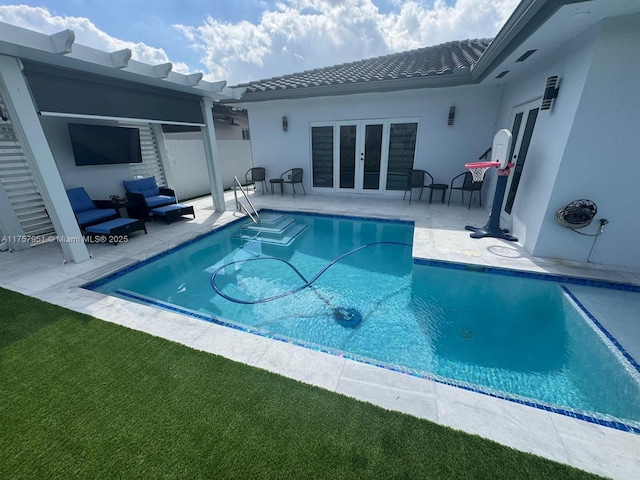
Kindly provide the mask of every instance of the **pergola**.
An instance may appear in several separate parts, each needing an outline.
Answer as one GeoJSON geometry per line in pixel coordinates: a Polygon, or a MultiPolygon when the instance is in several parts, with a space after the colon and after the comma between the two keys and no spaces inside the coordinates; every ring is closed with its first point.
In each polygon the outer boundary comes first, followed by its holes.
{"type": "MultiPolygon", "coordinates": [[[[107,52],[76,44],[74,31],[66,30],[50,35],[46,35],[0,22],[0,97],[4,103],[3,122],[10,122],[30,170],[35,185],[57,235],[68,238],[82,238],[70,205],[55,160],[39,118],[43,116],[55,116],[71,118],[143,122],[159,126],[163,124],[184,125],[201,128],[213,202],[216,211],[224,211],[223,189],[212,112],[214,102],[236,98],[243,92],[226,87],[226,81],[209,82],[203,80],[203,73],[183,74],[173,72],[171,63],[152,65],[133,60],[131,49],[107,52]]],[[[0,229],[7,238],[24,237],[25,231],[0,182],[0,229]]],[[[66,261],[80,262],[90,258],[84,242],[61,242],[62,254],[66,261]]],[[[8,243],[11,248],[26,248],[25,243],[8,243]]]]}

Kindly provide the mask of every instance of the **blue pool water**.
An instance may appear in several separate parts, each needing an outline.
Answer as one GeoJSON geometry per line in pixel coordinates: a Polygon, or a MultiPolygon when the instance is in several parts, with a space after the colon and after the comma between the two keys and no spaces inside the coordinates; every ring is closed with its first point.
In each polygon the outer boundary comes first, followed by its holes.
{"type": "MultiPolygon", "coordinates": [[[[640,368],[635,360],[614,344],[572,297],[571,283],[486,273],[452,264],[425,264],[412,260],[413,224],[315,215],[285,214],[302,232],[289,246],[269,243],[270,232],[255,236],[244,220],[87,287],[123,298],[185,311],[205,319],[236,325],[264,334],[421,376],[608,425],[640,433],[640,368]]],[[[286,235],[275,242],[288,243],[286,235]]]]}

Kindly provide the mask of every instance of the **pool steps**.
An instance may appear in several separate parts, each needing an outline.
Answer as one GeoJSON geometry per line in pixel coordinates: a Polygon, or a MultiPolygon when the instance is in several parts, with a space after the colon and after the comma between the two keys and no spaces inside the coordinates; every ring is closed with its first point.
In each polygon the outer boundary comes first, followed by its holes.
{"type": "Polygon", "coordinates": [[[272,245],[285,246],[289,246],[308,228],[307,224],[300,223],[294,218],[283,214],[266,212],[260,215],[260,222],[257,224],[250,223],[241,230],[239,235],[235,235],[233,238],[244,243],[253,240],[260,240],[261,243],[272,245]]]}

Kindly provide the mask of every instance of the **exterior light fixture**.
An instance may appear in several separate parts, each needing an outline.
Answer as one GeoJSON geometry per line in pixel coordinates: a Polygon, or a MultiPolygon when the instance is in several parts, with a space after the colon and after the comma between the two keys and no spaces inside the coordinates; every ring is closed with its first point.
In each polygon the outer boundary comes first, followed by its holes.
{"type": "Polygon", "coordinates": [[[558,76],[552,76],[547,79],[545,90],[540,109],[543,110],[550,110],[551,108],[553,99],[557,98],[559,90],[558,83],[558,76]]]}
{"type": "Polygon", "coordinates": [[[456,108],[455,106],[451,106],[449,110],[448,123],[449,126],[453,125],[454,121],[456,108]]]}
{"type": "Polygon", "coordinates": [[[282,119],[282,128],[285,133],[288,129],[288,121],[286,116],[283,116],[282,119]]]}

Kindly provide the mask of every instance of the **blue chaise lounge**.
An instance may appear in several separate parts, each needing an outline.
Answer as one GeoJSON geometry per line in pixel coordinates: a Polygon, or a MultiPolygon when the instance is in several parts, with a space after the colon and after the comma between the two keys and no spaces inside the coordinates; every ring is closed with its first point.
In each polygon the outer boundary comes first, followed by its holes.
{"type": "Polygon", "coordinates": [[[112,201],[108,200],[92,200],[83,187],[78,187],[65,190],[79,225],[82,230],[89,226],[94,225],[120,217],[119,211],[113,207],[112,201]]]}
{"type": "Polygon", "coordinates": [[[128,181],[123,181],[128,201],[133,205],[128,208],[129,216],[146,220],[149,218],[151,210],[155,208],[177,203],[174,191],[169,188],[159,187],[154,176],[128,181]]]}

